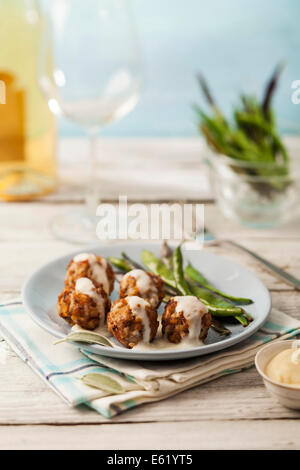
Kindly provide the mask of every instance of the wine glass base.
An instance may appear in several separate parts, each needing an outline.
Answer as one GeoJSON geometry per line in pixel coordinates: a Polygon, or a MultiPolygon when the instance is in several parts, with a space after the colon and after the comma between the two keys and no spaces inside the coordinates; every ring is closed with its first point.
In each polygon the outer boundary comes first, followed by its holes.
{"type": "Polygon", "coordinates": [[[81,212],[77,210],[55,216],[50,223],[50,230],[55,237],[61,240],[76,244],[86,244],[98,242],[100,241],[96,234],[97,222],[100,220],[95,216],[90,215],[83,211],[81,212]]]}

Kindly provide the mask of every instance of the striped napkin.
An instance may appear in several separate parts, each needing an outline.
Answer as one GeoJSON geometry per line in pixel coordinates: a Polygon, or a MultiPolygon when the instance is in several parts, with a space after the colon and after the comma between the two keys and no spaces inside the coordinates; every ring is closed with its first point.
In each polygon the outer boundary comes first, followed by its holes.
{"type": "MultiPolygon", "coordinates": [[[[300,334],[300,322],[275,309],[273,309],[266,323],[259,331],[246,341],[229,349],[213,354],[183,361],[157,362],[141,362],[112,359],[92,354],[83,349],[79,350],[70,344],[64,343],[54,346],[55,338],[37,326],[31,319],[20,302],[0,307],[0,334],[17,354],[22,359],[64,400],[71,406],[86,405],[108,418],[144,403],[161,400],[185,390],[225,375],[236,373],[252,366],[256,352],[267,342],[292,338],[300,334]],[[99,374],[118,387],[114,393],[87,386],[81,379],[88,374],[99,374]]],[[[5,354],[0,355],[1,364],[5,364],[5,354]]]]}

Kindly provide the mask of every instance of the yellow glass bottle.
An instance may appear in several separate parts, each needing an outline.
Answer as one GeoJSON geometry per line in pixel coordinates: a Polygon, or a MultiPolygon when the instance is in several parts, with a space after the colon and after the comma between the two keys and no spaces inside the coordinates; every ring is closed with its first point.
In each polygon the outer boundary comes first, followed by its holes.
{"type": "Polygon", "coordinates": [[[0,148],[0,198],[7,200],[25,200],[32,199],[52,191],[56,185],[56,160],[55,137],[56,131],[54,118],[39,88],[37,76],[39,47],[41,32],[41,20],[37,9],[36,0],[0,0],[0,148]]]}

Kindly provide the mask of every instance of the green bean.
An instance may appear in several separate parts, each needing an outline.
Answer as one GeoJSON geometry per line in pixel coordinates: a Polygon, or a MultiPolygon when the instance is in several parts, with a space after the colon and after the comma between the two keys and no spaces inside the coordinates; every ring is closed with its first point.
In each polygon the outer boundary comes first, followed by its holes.
{"type": "Polygon", "coordinates": [[[243,327],[247,327],[249,323],[248,319],[247,319],[246,315],[242,314],[243,315],[239,315],[235,316],[235,319],[241,323],[243,327]]]}
{"type": "MultiPolygon", "coordinates": [[[[155,257],[154,253],[144,250],[142,253],[142,258],[143,262],[148,269],[161,277],[165,284],[166,294],[163,300],[166,304],[170,299],[171,297],[178,294],[185,295],[196,295],[203,303],[207,305],[209,311],[214,317],[218,316],[220,317],[233,315],[238,310],[240,315],[236,316],[245,323],[245,320],[242,314],[242,309],[238,309],[235,307],[230,307],[230,304],[199,287],[193,286],[194,292],[192,292],[191,286],[189,286],[184,278],[182,264],[182,256],[180,248],[174,254],[173,261],[176,268],[176,275],[180,284],[180,288],[178,288],[175,277],[171,270],[168,269],[162,261],[155,257]],[[215,303],[215,305],[210,304],[215,303]]],[[[131,271],[132,267],[136,268],[138,266],[143,269],[141,266],[130,258],[124,253],[122,253],[123,258],[108,257],[109,260],[116,268],[125,273],[131,271]]],[[[226,335],[230,334],[230,331],[214,318],[212,326],[219,334],[226,335]]]]}
{"type": "Polygon", "coordinates": [[[253,321],[253,318],[248,312],[244,311],[243,314],[244,318],[245,316],[246,318],[247,319],[249,323],[253,321]]]}
{"type": "Polygon", "coordinates": [[[224,301],[220,300],[214,296],[203,289],[192,285],[187,282],[184,276],[183,267],[183,260],[182,256],[181,247],[179,246],[175,251],[172,258],[173,262],[173,269],[174,275],[178,289],[182,295],[194,295],[198,297],[200,301],[206,305],[210,313],[214,316],[223,317],[232,316],[237,317],[236,319],[241,322],[242,320],[248,324],[247,318],[242,317],[243,309],[232,306],[227,302],[228,306],[224,306],[224,301]]]}
{"type": "Polygon", "coordinates": [[[122,272],[126,273],[132,270],[131,266],[123,259],[121,258],[112,257],[108,257],[109,262],[115,267],[122,272]]]}
{"type": "MultiPolygon", "coordinates": [[[[144,271],[145,271],[145,268],[127,255],[125,252],[122,252],[123,259],[131,269],[140,269],[144,271]]],[[[177,295],[178,292],[174,289],[173,289],[169,286],[165,286],[165,292],[171,296],[177,295]]]]}
{"type": "MultiPolygon", "coordinates": [[[[247,326],[249,322],[247,317],[244,313],[243,308],[232,306],[232,304],[216,296],[204,289],[187,282],[184,275],[182,251],[179,245],[173,254],[172,259],[173,273],[177,289],[182,295],[194,295],[198,297],[200,301],[206,305],[210,313],[215,317],[223,317],[234,316],[236,320],[240,322],[243,326],[247,326]]],[[[215,323],[214,328],[218,332],[222,331],[222,334],[226,334],[230,333],[230,330],[224,329],[226,328],[215,323]]],[[[210,285],[203,276],[200,275],[202,281],[205,280],[206,287],[210,285]]],[[[193,275],[195,270],[190,265],[190,273],[192,269],[193,275]]],[[[245,300],[248,302],[251,299],[241,299],[245,302],[245,300]]]]}
{"type": "MultiPolygon", "coordinates": [[[[132,264],[130,265],[125,259],[121,258],[112,257],[108,257],[108,259],[113,266],[123,273],[126,273],[132,270],[132,264]]],[[[166,303],[170,300],[171,297],[178,295],[178,292],[170,287],[166,285],[165,286],[165,293],[166,293],[165,297],[163,301],[166,303]]],[[[144,270],[143,266],[141,268],[144,270]]]]}
{"type": "Polygon", "coordinates": [[[226,307],[218,305],[217,299],[213,299],[210,294],[206,292],[202,289],[197,286],[189,284],[190,290],[194,296],[196,296],[202,303],[206,305],[209,311],[213,316],[222,317],[234,316],[235,317],[243,314],[243,309],[239,307],[236,307],[232,305],[230,307],[226,307]]]}
{"type": "Polygon", "coordinates": [[[180,247],[179,247],[178,251],[173,254],[173,264],[176,269],[177,278],[180,279],[180,286],[177,286],[175,278],[175,272],[173,273],[165,266],[163,262],[156,257],[153,253],[146,250],[142,251],[142,261],[148,269],[161,277],[165,284],[167,293],[169,287],[175,290],[175,295],[194,295],[198,297],[201,302],[207,305],[208,309],[213,316],[224,317],[239,315],[243,313],[243,310],[228,303],[226,303],[227,307],[221,306],[221,302],[224,305],[225,301],[198,287],[194,286],[195,290],[193,293],[191,289],[193,286],[188,285],[185,279],[182,280],[183,273],[182,264],[182,257],[180,247]]]}
{"type": "Polygon", "coordinates": [[[139,264],[130,258],[126,253],[122,252],[121,254],[123,258],[127,263],[127,264],[131,266],[131,269],[139,269],[144,270],[144,267],[139,264]]]}
{"type": "Polygon", "coordinates": [[[164,297],[162,302],[166,304],[171,300],[172,296],[173,295],[166,294],[164,297]]]}
{"type": "Polygon", "coordinates": [[[166,285],[176,290],[177,292],[177,287],[175,278],[172,271],[158,258],[151,252],[147,250],[143,250],[141,256],[143,264],[153,273],[160,276],[163,280],[166,285]]]}
{"type": "Polygon", "coordinates": [[[209,281],[197,270],[190,264],[189,263],[185,270],[185,275],[198,283],[207,289],[221,296],[230,300],[235,303],[240,304],[250,304],[254,302],[252,300],[247,298],[237,297],[227,294],[219,290],[209,283],[209,281]]]}
{"type": "Polygon", "coordinates": [[[176,249],[172,257],[173,271],[174,277],[176,282],[176,286],[182,295],[193,295],[190,289],[188,284],[185,279],[184,275],[183,266],[183,261],[181,249],[181,248],[180,244],[176,249]]]}
{"type": "MultiPolygon", "coordinates": [[[[124,274],[132,270],[132,267],[125,259],[121,258],[112,257],[108,257],[108,259],[113,266],[115,267],[124,274]]],[[[165,296],[163,300],[164,303],[168,303],[168,302],[172,296],[177,295],[177,292],[172,290],[169,288],[165,288],[165,296]]]]}
{"type": "Polygon", "coordinates": [[[186,277],[186,281],[187,281],[189,285],[191,290],[193,290],[197,292],[197,296],[202,298],[208,302],[208,303],[218,307],[225,307],[237,309],[235,310],[240,313],[242,311],[241,307],[237,307],[232,303],[220,297],[208,290],[199,285],[192,280],[190,278],[186,277]]]}
{"type": "MultiPolygon", "coordinates": [[[[227,316],[222,314],[224,313],[223,308],[229,309],[231,312],[230,316],[233,315],[237,321],[241,323],[244,326],[248,326],[249,322],[253,321],[253,318],[241,308],[236,306],[228,301],[227,301],[203,288],[194,284],[188,279],[189,284],[190,288],[197,297],[201,299],[202,302],[206,301],[212,306],[218,307],[218,311],[216,311],[215,316],[227,316]]],[[[212,315],[214,313],[211,311],[212,315]]]]}
{"type": "Polygon", "coordinates": [[[222,323],[215,318],[213,318],[212,321],[211,327],[217,332],[222,335],[227,336],[231,334],[231,331],[225,327],[224,326],[222,323]]]}
{"type": "MultiPolygon", "coordinates": [[[[173,261],[176,271],[176,275],[174,269],[174,274],[166,267],[162,261],[155,257],[154,253],[144,250],[142,253],[142,260],[148,269],[161,277],[165,284],[166,294],[163,302],[167,303],[173,295],[195,295],[207,306],[210,313],[215,317],[222,317],[233,316],[244,325],[248,324],[247,318],[244,314],[243,309],[233,306],[228,302],[197,286],[188,283],[184,278],[182,264],[183,262],[180,247],[175,252],[173,256],[173,261]],[[176,277],[178,280],[176,283],[176,277]]],[[[124,273],[131,271],[132,267],[140,266],[136,262],[132,260],[123,252],[123,258],[108,257],[111,264],[124,273]]]]}
{"type": "Polygon", "coordinates": [[[190,284],[190,288],[193,292],[203,303],[207,302],[208,309],[212,315],[221,317],[232,316],[240,323],[245,327],[250,323],[253,319],[248,313],[243,310],[243,308],[234,306],[232,303],[228,302],[204,289],[200,287],[190,284]],[[217,310],[212,310],[215,306],[217,310]]]}

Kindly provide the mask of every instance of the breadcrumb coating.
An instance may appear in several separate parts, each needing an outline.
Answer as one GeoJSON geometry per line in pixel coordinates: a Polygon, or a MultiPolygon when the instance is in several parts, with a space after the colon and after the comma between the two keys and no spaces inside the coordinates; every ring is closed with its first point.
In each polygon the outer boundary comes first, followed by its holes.
{"type": "MultiPolygon", "coordinates": [[[[173,297],[168,303],[165,308],[162,318],[162,331],[163,335],[167,338],[169,342],[178,344],[186,337],[189,335],[190,323],[188,319],[185,316],[183,311],[177,311],[177,302],[173,297]]],[[[201,325],[201,329],[199,337],[199,341],[204,341],[207,336],[209,328],[210,328],[212,319],[210,313],[208,312],[202,316],[201,325]]]]}
{"type": "Polygon", "coordinates": [[[58,298],[57,309],[60,317],[67,321],[72,326],[77,325],[88,330],[93,330],[99,327],[102,318],[104,323],[111,304],[110,299],[101,287],[96,288],[96,292],[103,300],[103,310],[101,310],[93,298],[87,295],[70,288],[66,287],[61,293],[58,298]]]}
{"type": "MultiPolygon", "coordinates": [[[[130,349],[137,345],[139,342],[143,341],[145,326],[141,318],[135,313],[131,309],[127,298],[117,299],[113,304],[110,311],[107,316],[107,325],[110,332],[121,344],[130,349]]],[[[147,302],[147,305],[145,311],[148,318],[150,331],[150,343],[155,338],[159,324],[157,319],[158,317],[156,309],[147,302]]]]}

